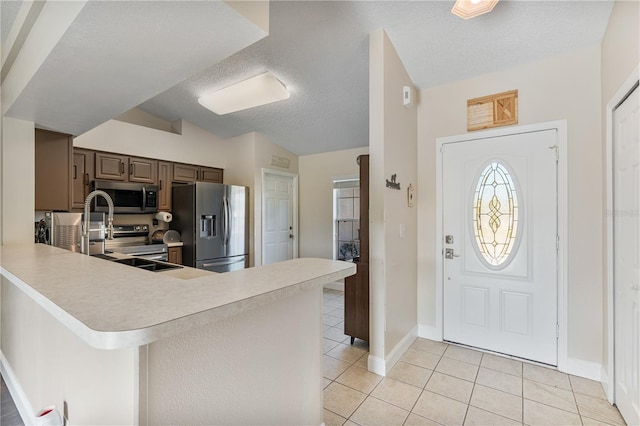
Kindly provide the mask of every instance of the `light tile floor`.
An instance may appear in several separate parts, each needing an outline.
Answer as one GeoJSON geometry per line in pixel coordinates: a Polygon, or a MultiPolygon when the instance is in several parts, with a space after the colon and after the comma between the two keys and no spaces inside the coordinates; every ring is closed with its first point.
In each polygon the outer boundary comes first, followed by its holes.
{"type": "Polygon", "coordinates": [[[368,343],[356,339],[354,346],[349,345],[351,339],[343,334],[344,297],[342,292],[325,289],[323,311],[324,335],[324,421],[327,426],[340,425],[502,425],[625,425],[616,407],[608,404],[601,383],[562,373],[552,369],[444,343],[417,338],[385,378],[367,371],[368,343]]]}

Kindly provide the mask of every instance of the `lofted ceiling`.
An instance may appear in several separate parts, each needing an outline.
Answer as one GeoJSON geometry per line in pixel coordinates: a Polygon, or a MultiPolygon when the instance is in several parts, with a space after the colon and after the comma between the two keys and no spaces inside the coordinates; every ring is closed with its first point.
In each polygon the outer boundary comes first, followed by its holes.
{"type": "MultiPolygon", "coordinates": [[[[500,1],[491,13],[467,21],[450,14],[454,1],[270,1],[269,35],[261,39],[252,28],[221,19],[211,20],[217,12],[206,14],[196,10],[196,4],[213,2],[96,2],[111,4],[112,13],[99,13],[96,5],[87,5],[92,20],[73,26],[73,37],[57,48],[57,64],[63,59],[72,65],[87,54],[104,68],[96,78],[88,79],[96,69],[87,62],[71,79],[56,78],[54,69],[43,68],[39,85],[32,87],[31,97],[37,99],[41,90],[54,98],[68,91],[89,93],[99,98],[102,121],[117,115],[134,106],[168,121],[184,119],[225,139],[255,130],[297,155],[302,155],[368,146],[369,34],[380,27],[385,29],[417,88],[421,89],[472,77],[600,43],[612,8],[612,1],[500,1]],[[198,96],[260,73],[268,69],[287,85],[291,93],[289,100],[221,116],[207,110],[197,103],[198,96]],[[102,79],[111,79],[111,55],[124,64],[153,61],[153,71],[146,69],[118,74],[123,84],[122,91],[100,91],[102,79]],[[128,3],[139,3],[133,8],[151,14],[143,22],[151,24],[158,18],[157,28],[171,29],[142,39],[135,23],[120,25],[130,15],[128,3]],[[258,40],[239,51],[236,37],[246,43],[253,38],[258,40]],[[172,11],[154,12],[169,5],[178,5],[172,11]],[[105,29],[99,36],[95,36],[95,27],[105,29]],[[206,49],[216,50],[216,54],[207,56],[206,49]],[[180,68],[180,72],[166,73],[174,67],[180,68]],[[232,55],[222,60],[224,50],[232,55]],[[141,84],[146,90],[135,90],[141,84]]],[[[76,134],[79,129],[85,130],[100,123],[84,119],[69,127],[58,114],[47,126],[76,134]]],[[[73,111],[87,109],[81,104],[73,111]]]]}

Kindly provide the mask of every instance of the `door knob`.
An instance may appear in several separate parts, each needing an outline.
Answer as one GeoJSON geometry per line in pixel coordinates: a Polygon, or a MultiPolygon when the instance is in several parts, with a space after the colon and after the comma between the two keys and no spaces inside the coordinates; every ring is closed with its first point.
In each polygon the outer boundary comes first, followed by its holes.
{"type": "Polygon", "coordinates": [[[448,249],[445,249],[445,259],[453,259],[454,257],[458,257],[461,255],[454,254],[454,250],[450,248],[446,248],[448,249]]]}
{"type": "Polygon", "coordinates": [[[292,239],[294,238],[294,235],[293,234],[289,234],[289,238],[292,239]]]}

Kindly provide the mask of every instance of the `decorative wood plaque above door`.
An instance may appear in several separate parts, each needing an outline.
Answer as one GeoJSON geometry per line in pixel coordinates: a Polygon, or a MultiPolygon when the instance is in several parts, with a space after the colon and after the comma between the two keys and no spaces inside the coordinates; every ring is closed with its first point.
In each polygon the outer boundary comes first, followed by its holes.
{"type": "Polygon", "coordinates": [[[518,108],[517,104],[518,98],[518,90],[510,91],[477,98],[467,100],[467,130],[471,131],[514,124],[518,124],[518,108]]]}

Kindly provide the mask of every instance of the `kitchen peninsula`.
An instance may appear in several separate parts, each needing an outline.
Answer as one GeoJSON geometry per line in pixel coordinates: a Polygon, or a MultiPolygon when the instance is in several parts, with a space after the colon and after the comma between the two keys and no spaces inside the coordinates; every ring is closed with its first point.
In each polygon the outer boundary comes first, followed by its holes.
{"type": "Polygon", "coordinates": [[[224,274],[188,269],[154,273],[40,244],[2,246],[1,260],[2,286],[2,339],[9,352],[2,354],[3,374],[18,387],[21,410],[34,410],[53,404],[66,413],[70,424],[322,424],[322,285],[356,273],[354,264],[322,259],[298,259],[224,274]]]}

